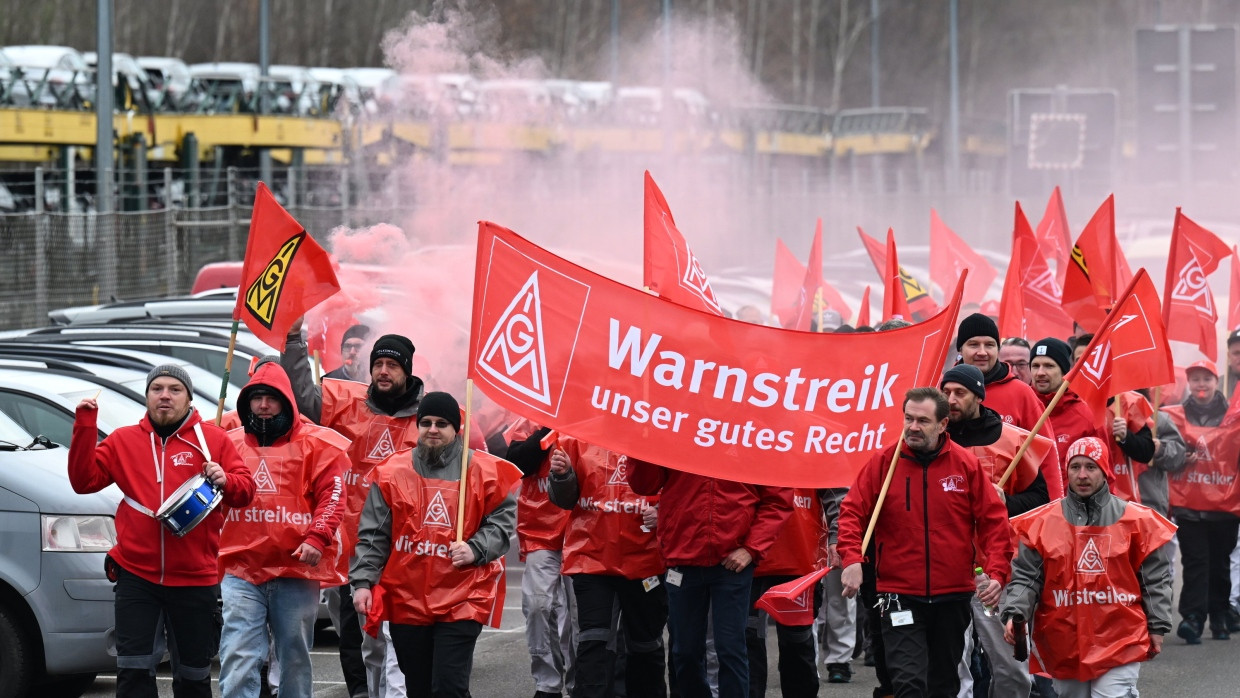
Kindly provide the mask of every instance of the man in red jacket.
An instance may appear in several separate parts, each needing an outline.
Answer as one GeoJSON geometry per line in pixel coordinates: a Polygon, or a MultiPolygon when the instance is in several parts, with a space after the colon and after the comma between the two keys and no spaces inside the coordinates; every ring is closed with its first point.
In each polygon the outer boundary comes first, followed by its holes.
{"type": "Polygon", "coordinates": [[[343,481],[350,465],[346,454],[350,441],[329,429],[301,421],[287,375],[276,362],[263,363],[240,393],[237,408],[242,427],[228,433],[256,479],[256,495],[248,508],[230,510],[222,532],[219,564],[224,615],[220,652],[220,687],[223,695],[256,698],[260,693],[261,666],[271,641],[280,667],[280,693],[289,696],[309,696],[313,694],[310,655],[321,583],[336,587],[345,581],[336,563],[341,554],[335,534],[344,510],[343,481]]]}
{"type": "MultiPolygon", "coordinates": [[[[958,667],[971,617],[970,602],[975,593],[984,606],[996,605],[1009,574],[1014,545],[1004,506],[975,456],[946,436],[949,408],[946,397],[935,388],[923,387],[910,390],[904,399],[904,439],[889,490],[874,531],[874,564],[887,666],[897,696],[955,696],[959,690],[958,667]],[[976,540],[982,566],[988,578],[983,586],[974,580],[974,546],[967,543],[976,540]]],[[[841,507],[838,550],[845,568],[842,577],[845,596],[855,596],[862,582],[862,539],[870,517],[874,515],[880,490],[899,443],[875,455],[860,472],[841,507]]]]}
{"type": "MultiPolygon", "coordinates": [[[[1069,446],[1077,440],[1089,436],[1105,440],[1107,436],[1092,411],[1069,387],[1051,413],[1048,421],[1055,435],[1061,469],[1066,467],[1066,456],[1069,446]]],[[[1071,351],[1065,341],[1056,338],[1048,337],[1037,342],[1032,349],[1031,367],[1033,379],[1032,385],[1045,409],[1064,381],[1064,377],[1072,366],[1071,351]]],[[[1066,482],[1066,469],[1061,472],[1066,482]]]]}
{"type": "MultiPolygon", "coordinates": [[[[999,332],[994,320],[984,314],[976,313],[963,319],[960,323],[957,334],[957,349],[961,355],[961,362],[976,366],[983,373],[988,407],[996,411],[1005,422],[1031,431],[1044,409],[1029,384],[1023,382],[1009,364],[999,360],[999,332]]],[[[1039,434],[1050,437],[1049,425],[1044,425],[1039,434]]]]}
{"type": "Polygon", "coordinates": [[[86,495],[115,483],[125,496],[116,514],[117,543],[108,554],[109,577],[115,580],[117,695],[156,695],[155,673],[163,652],[156,652],[156,635],[162,623],[170,636],[166,646],[175,647],[173,690],[175,697],[211,697],[210,672],[217,628],[217,559],[224,514],[219,506],[180,538],[172,534],[155,516],[163,504],[182,484],[201,474],[223,493],[224,505],[243,508],[253,497],[256,483],[224,430],[203,421],[191,407],[192,383],[183,368],[170,364],[156,367],[148,374],[146,392],[147,413],[137,425],[119,428],[97,445],[97,405],[94,399],[83,399],[77,407],[69,454],[69,479],[75,491],[86,495]]]}
{"type": "Polygon", "coordinates": [[[668,623],[676,681],[681,695],[687,698],[707,698],[712,695],[705,671],[707,613],[713,622],[715,647],[719,662],[718,698],[746,698],[750,688],[745,634],[754,568],[774,542],[782,526],[792,513],[794,492],[789,488],[759,486],[700,476],[630,459],[629,484],[635,493],[648,496],[660,494],[660,510],[657,531],[660,550],[668,568],[666,579],[669,610],[668,623]]]}

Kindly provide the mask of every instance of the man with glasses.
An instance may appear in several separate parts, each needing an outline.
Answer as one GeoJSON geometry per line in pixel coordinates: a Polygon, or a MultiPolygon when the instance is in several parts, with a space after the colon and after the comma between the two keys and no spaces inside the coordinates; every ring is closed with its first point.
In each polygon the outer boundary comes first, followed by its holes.
{"type": "Polygon", "coordinates": [[[1003,340],[999,349],[999,361],[1007,363],[1018,380],[1027,384],[1031,384],[1030,353],[1030,343],[1022,337],[1011,337],[1003,340]]]}
{"type": "Polygon", "coordinates": [[[345,331],[340,348],[341,366],[325,374],[323,378],[346,380],[365,383],[369,382],[369,374],[365,363],[361,360],[366,345],[366,341],[370,334],[370,328],[362,323],[352,326],[345,331]]]}
{"type": "Polygon", "coordinates": [[[393,647],[410,696],[468,697],[474,648],[484,623],[498,624],[497,591],[502,582],[503,562],[515,528],[516,498],[512,487],[522,478],[519,468],[508,462],[468,448],[458,436],[462,417],[458,402],[447,392],[429,392],[417,407],[418,446],[392,455],[377,467],[359,523],[358,542],[349,574],[355,608],[361,617],[389,621],[393,647]],[[458,516],[464,515],[462,540],[457,539],[458,516]],[[463,510],[457,506],[464,485],[463,510]],[[382,600],[376,601],[376,585],[382,600]]]}

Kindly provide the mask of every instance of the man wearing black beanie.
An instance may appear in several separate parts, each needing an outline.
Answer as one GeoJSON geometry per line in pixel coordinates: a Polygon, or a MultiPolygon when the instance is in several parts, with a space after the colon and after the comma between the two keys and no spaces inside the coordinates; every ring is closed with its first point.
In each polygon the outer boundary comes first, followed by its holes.
{"type": "MultiPolygon", "coordinates": [[[[970,364],[960,364],[944,371],[939,387],[947,397],[949,409],[947,432],[953,442],[972,451],[1004,502],[1009,517],[1017,516],[1063,496],[1057,451],[1052,440],[1038,436],[1001,490],[998,483],[1028,435],[1028,431],[1004,422],[998,413],[982,403],[988,396],[981,371],[970,364]]],[[[996,616],[986,614],[981,603],[974,597],[970,603],[976,635],[991,669],[990,696],[1029,696],[1031,679],[1027,662],[1016,662],[1003,637],[1004,628],[996,616]]],[[[966,639],[964,659],[967,663],[972,652],[972,636],[966,639]]]]}
{"type": "MultiPolygon", "coordinates": [[[[370,354],[370,384],[326,378],[321,386],[315,385],[307,357],[306,343],[300,335],[301,323],[297,321],[291,329],[281,361],[290,378],[299,411],[316,423],[333,429],[352,441],[348,452],[351,468],[345,483],[345,512],[339,528],[344,550],[353,550],[357,540],[357,525],[376,465],[397,451],[413,448],[418,442],[417,410],[424,391],[423,381],[411,373],[415,347],[411,340],[401,335],[387,334],[376,340],[370,354]]],[[[340,645],[341,661],[350,695],[385,695],[390,691],[404,692],[403,677],[394,660],[386,660],[387,631],[380,631],[377,637],[363,636],[354,609],[348,585],[337,588],[340,594],[339,611],[343,628],[340,645]]],[[[348,555],[342,555],[340,563],[347,574],[348,555]]]]}
{"type": "MultiPolygon", "coordinates": [[[[1051,414],[1048,421],[1055,433],[1061,463],[1066,463],[1067,449],[1077,440],[1088,436],[1097,437],[1107,444],[1107,436],[1090,409],[1069,386],[1051,414]]],[[[1048,405],[1063,384],[1065,375],[1071,369],[1072,353],[1066,342],[1053,336],[1039,341],[1031,347],[1031,384],[1042,404],[1048,405]]]]}
{"type": "Polygon", "coordinates": [[[357,544],[349,575],[357,613],[370,615],[374,586],[383,586],[382,618],[389,622],[392,645],[404,675],[409,696],[468,696],[474,646],[484,624],[496,614],[497,585],[502,583],[503,558],[515,529],[516,501],[513,486],[521,479],[521,471],[513,464],[486,453],[468,449],[458,434],[462,416],[457,401],[449,393],[433,392],[426,395],[417,408],[417,447],[388,457],[376,471],[360,519],[357,544]],[[460,487],[464,487],[464,509],[460,508],[460,487]],[[462,486],[462,459],[468,460],[462,486]]]}
{"type": "Polygon", "coordinates": [[[341,366],[325,374],[324,378],[367,382],[369,378],[369,367],[363,362],[361,358],[371,331],[367,325],[357,324],[348,328],[342,336],[340,350],[341,366]]]}
{"type": "MultiPolygon", "coordinates": [[[[961,320],[957,334],[956,346],[961,356],[961,362],[975,366],[983,373],[987,397],[987,406],[994,410],[1002,417],[1004,422],[1029,430],[1033,428],[1042,412],[1042,406],[1030,386],[1021,381],[1009,364],[999,360],[999,330],[993,319],[980,313],[974,313],[961,320]]],[[[1051,436],[1044,425],[1041,435],[1051,436]]]]}

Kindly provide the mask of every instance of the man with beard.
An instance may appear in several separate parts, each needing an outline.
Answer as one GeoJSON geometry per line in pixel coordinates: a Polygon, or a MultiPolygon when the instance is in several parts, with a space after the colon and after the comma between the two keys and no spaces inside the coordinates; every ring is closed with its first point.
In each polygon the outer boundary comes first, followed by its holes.
{"type": "MultiPolygon", "coordinates": [[[[307,357],[306,343],[300,336],[300,320],[291,330],[280,362],[290,378],[298,409],[315,423],[335,430],[352,442],[348,452],[351,468],[345,479],[345,510],[339,529],[344,554],[340,561],[341,573],[348,575],[349,554],[356,546],[358,518],[370,487],[372,471],[377,464],[399,450],[412,448],[418,441],[416,413],[423,392],[423,381],[412,373],[414,345],[407,337],[394,334],[384,335],[375,342],[370,355],[370,384],[326,378],[321,388],[315,384],[307,357]]],[[[353,698],[369,693],[370,698],[386,698],[403,695],[403,678],[383,631],[375,637],[363,637],[347,584],[339,587],[340,653],[346,684],[353,698]]]]}
{"type": "Polygon", "coordinates": [[[498,584],[502,584],[503,558],[515,529],[516,498],[512,491],[522,472],[509,462],[467,448],[458,435],[462,417],[457,401],[446,392],[429,392],[417,408],[417,447],[411,451],[402,451],[386,459],[376,471],[359,523],[357,551],[349,572],[357,613],[390,622],[392,644],[411,697],[461,698],[468,697],[474,647],[484,622],[496,623],[502,609],[496,607],[498,584]],[[458,507],[463,468],[466,475],[463,512],[458,507]],[[463,540],[456,540],[458,516],[463,516],[463,540]],[[383,600],[376,601],[376,585],[383,600]]]}
{"type": "Polygon", "coordinates": [[[173,696],[210,698],[212,642],[217,627],[218,551],[226,507],[244,507],[255,493],[255,481],[225,431],[203,420],[191,406],[192,384],[187,373],[177,365],[156,366],[147,376],[146,399],[147,413],[136,426],[121,427],[97,444],[97,402],[89,397],[78,403],[68,458],[68,475],[74,491],[85,495],[115,484],[125,496],[116,513],[117,543],[108,553],[104,566],[115,585],[115,617],[118,696],[153,696],[157,693],[155,675],[165,647],[173,648],[173,696]],[[216,507],[200,523],[179,538],[154,517],[168,497],[198,474],[222,490],[224,507],[216,507]],[[155,637],[166,630],[168,639],[157,642],[155,637]]]}
{"type": "Polygon", "coordinates": [[[273,361],[262,364],[239,394],[237,406],[242,428],[230,431],[228,435],[253,471],[258,491],[249,508],[231,511],[221,536],[219,563],[224,616],[220,650],[221,664],[219,680],[223,696],[257,698],[260,691],[261,667],[270,641],[280,670],[279,693],[284,696],[309,697],[313,694],[310,656],[321,583],[337,586],[345,581],[338,568],[339,547],[336,532],[343,510],[343,479],[350,466],[346,454],[349,442],[333,430],[301,421],[294,405],[291,386],[284,370],[273,361]]]}
{"type": "Polygon", "coordinates": [[[956,696],[961,682],[957,672],[970,622],[970,601],[976,594],[983,605],[996,605],[1008,575],[1014,545],[1003,504],[975,456],[946,436],[949,412],[948,399],[934,387],[918,387],[905,393],[903,444],[893,444],[875,455],[861,470],[841,507],[838,548],[844,567],[842,580],[845,596],[855,596],[862,582],[862,540],[898,445],[891,485],[874,529],[875,573],[887,665],[896,696],[956,696]],[[974,579],[974,547],[966,542],[975,540],[987,579],[983,586],[974,579]]]}
{"type": "MultiPolygon", "coordinates": [[[[980,313],[974,313],[960,322],[957,334],[957,349],[961,355],[961,362],[975,366],[983,373],[990,408],[996,411],[1006,422],[1028,430],[1032,430],[1043,410],[1042,406],[1030,386],[1021,380],[1011,366],[999,359],[999,334],[997,326],[993,319],[980,313]]],[[[1041,435],[1051,437],[1048,426],[1044,425],[1041,435]]]]}
{"type": "MultiPolygon", "coordinates": [[[[1061,464],[1066,462],[1067,448],[1078,439],[1088,436],[1106,439],[1105,432],[1090,409],[1069,386],[1051,413],[1048,422],[1055,436],[1061,464]]],[[[1049,336],[1037,342],[1032,348],[1032,384],[1043,410],[1049,404],[1064,382],[1064,376],[1072,366],[1071,351],[1065,341],[1049,336]]]]}
{"type": "MultiPolygon", "coordinates": [[[[1027,435],[1027,431],[1003,422],[996,412],[983,405],[986,394],[982,373],[974,366],[962,364],[945,371],[940,386],[947,397],[949,408],[947,432],[954,442],[972,451],[1005,503],[1009,517],[1016,516],[1063,496],[1057,453],[1053,441],[1039,436],[1026,452],[1002,490],[997,486],[1027,435]]],[[[1027,663],[1015,661],[1003,638],[1003,627],[995,616],[986,614],[978,598],[971,600],[972,621],[978,638],[991,666],[990,697],[1029,696],[1031,681],[1027,663]]],[[[970,686],[962,686],[962,695],[972,695],[970,686]]],[[[971,642],[966,642],[966,661],[971,653],[971,642]]]]}
{"type": "Polygon", "coordinates": [[[366,366],[361,360],[362,353],[371,331],[368,326],[361,324],[350,326],[342,336],[340,351],[341,366],[325,374],[323,379],[332,379],[349,380],[363,383],[368,382],[369,378],[366,366]]]}

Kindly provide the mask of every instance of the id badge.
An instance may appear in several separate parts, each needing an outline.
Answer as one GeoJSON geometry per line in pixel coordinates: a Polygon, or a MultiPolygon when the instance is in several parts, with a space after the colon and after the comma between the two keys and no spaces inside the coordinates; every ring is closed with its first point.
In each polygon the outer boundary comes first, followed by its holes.
{"type": "Polygon", "coordinates": [[[659,586],[661,582],[657,575],[654,575],[642,580],[642,584],[645,591],[649,592],[659,586]]]}
{"type": "Polygon", "coordinates": [[[913,624],[913,615],[911,610],[902,610],[890,613],[891,623],[892,627],[898,627],[913,624]]]}
{"type": "Polygon", "coordinates": [[[666,575],[666,580],[668,584],[679,587],[682,584],[683,574],[675,569],[668,569],[666,575]]]}

